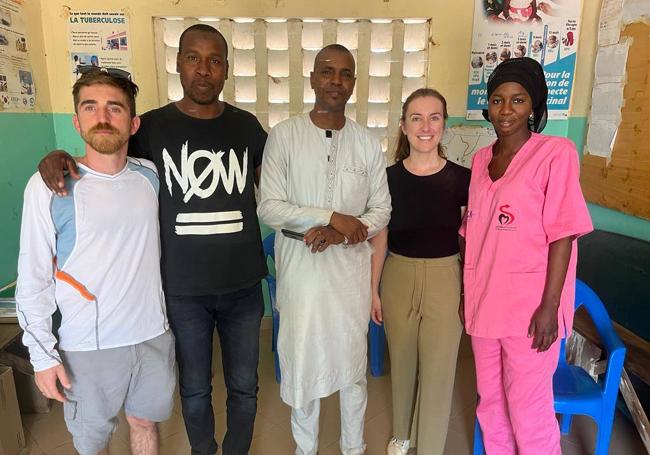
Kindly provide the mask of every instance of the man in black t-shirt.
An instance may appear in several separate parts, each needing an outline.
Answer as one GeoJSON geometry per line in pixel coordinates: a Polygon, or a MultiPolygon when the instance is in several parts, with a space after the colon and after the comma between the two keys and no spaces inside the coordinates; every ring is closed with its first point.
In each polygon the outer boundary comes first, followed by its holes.
{"type": "Polygon", "coordinates": [[[169,297],[223,294],[257,285],[267,272],[261,245],[254,190],[256,169],[260,167],[266,134],[255,117],[224,102],[221,114],[217,118],[199,119],[184,113],[179,106],[180,102],[170,104],[142,115],[142,131],[132,141],[135,151],[132,155],[153,161],[159,171],[161,183],[160,214],[163,272],[166,293],[169,297]]]}
{"type": "MultiPolygon", "coordinates": [[[[256,211],[254,186],[258,181],[266,134],[254,116],[218,100],[228,73],[227,44],[217,29],[198,23],[184,31],[180,38],[177,65],[184,94],[180,101],[146,113],[141,118],[141,128],[131,141],[128,151],[132,156],[146,158],[154,162],[161,177],[160,200],[160,220],[162,255],[162,273],[166,296],[168,318],[176,339],[176,357],[179,365],[181,401],[185,423],[193,454],[215,455],[218,447],[214,437],[214,415],[211,399],[212,357],[212,338],[215,326],[220,336],[224,377],[227,390],[227,430],[223,443],[223,455],[245,455],[249,451],[257,405],[259,330],[264,308],[260,282],[267,272],[256,211]]],[[[51,190],[63,194],[61,168],[68,168],[73,175],[77,174],[75,161],[64,152],[53,152],[38,167],[51,190]]]]}

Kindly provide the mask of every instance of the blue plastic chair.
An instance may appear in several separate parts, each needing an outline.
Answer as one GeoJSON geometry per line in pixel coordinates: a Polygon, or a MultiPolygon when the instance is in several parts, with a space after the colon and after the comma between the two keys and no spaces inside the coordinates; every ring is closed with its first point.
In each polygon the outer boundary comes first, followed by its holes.
{"type": "MultiPolygon", "coordinates": [[[[382,326],[370,321],[368,334],[369,344],[370,368],[372,376],[376,377],[383,375],[384,363],[385,341],[385,334],[382,326]]],[[[271,302],[273,322],[272,349],[274,353],[275,375],[276,380],[279,384],[281,380],[281,373],[277,348],[277,343],[280,320],[280,316],[276,306],[276,279],[269,273],[265,279],[267,283],[271,302]]],[[[274,247],[275,233],[270,233],[263,241],[263,246],[265,258],[270,258],[275,263],[274,247]]]]}
{"type": "MultiPolygon", "coordinates": [[[[278,384],[281,380],[281,373],[279,363],[279,359],[277,351],[277,342],[279,327],[279,313],[276,307],[276,278],[269,272],[265,279],[267,283],[272,311],[272,350],[274,354],[275,377],[278,384]]],[[[266,260],[269,258],[275,263],[274,245],[275,237],[275,233],[271,232],[263,241],[263,247],[266,260]]]]}
{"type": "MultiPolygon", "coordinates": [[[[596,423],[598,428],[594,455],[606,455],[609,449],[619,385],[625,358],[626,349],[616,332],[601,300],[583,281],[576,280],[575,310],[583,305],[589,314],[600,337],[601,343],[607,355],[607,370],[597,383],[584,369],[566,363],[565,338],[561,342],[558,366],[553,378],[554,400],[555,411],[561,415],[561,434],[569,434],[572,416],[577,414],[590,416],[596,423]]],[[[473,455],[484,455],[484,449],[481,430],[476,418],[473,455]]]]}

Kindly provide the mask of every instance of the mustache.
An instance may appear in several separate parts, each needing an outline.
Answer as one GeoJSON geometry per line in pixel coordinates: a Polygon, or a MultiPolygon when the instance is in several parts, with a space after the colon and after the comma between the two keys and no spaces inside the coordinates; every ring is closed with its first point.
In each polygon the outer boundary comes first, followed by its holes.
{"type": "Polygon", "coordinates": [[[216,85],[211,81],[208,78],[199,76],[199,77],[194,78],[192,81],[193,84],[199,83],[203,83],[212,86],[216,85]]]}
{"type": "Polygon", "coordinates": [[[109,131],[113,133],[118,133],[118,130],[107,123],[98,123],[98,124],[92,127],[89,131],[89,133],[93,133],[99,130],[105,131],[109,131]]]}

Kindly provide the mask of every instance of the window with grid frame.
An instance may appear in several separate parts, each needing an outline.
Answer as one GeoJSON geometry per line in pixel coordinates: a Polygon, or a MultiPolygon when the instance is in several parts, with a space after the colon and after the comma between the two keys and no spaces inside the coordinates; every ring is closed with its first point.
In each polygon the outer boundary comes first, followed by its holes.
{"type": "Polygon", "coordinates": [[[339,43],[349,48],[355,57],[357,77],[355,88],[346,108],[346,115],[371,129],[381,141],[382,147],[385,152],[396,135],[403,100],[414,90],[426,86],[430,20],[413,18],[401,19],[296,19],[260,18],[154,18],[159,98],[161,105],[180,99],[183,91],[176,70],[176,57],[180,35],[185,28],[197,23],[205,23],[218,29],[225,37],[229,47],[229,76],[221,96],[222,100],[255,114],[267,130],[290,116],[310,111],[314,102],[314,94],[308,81],[316,53],[325,45],[339,43]]]}

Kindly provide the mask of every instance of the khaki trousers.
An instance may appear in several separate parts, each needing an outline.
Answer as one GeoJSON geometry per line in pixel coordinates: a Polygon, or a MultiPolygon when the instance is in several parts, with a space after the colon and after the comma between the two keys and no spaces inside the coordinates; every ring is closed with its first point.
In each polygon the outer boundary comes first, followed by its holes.
{"type": "Polygon", "coordinates": [[[458,315],[460,292],[460,266],[457,255],[442,258],[426,259],[409,258],[391,253],[386,260],[382,276],[380,290],[384,322],[390,354],[393,408],[393,435],[399,439],[411,439],[411,446],[417,446],[419,453],[430,455],[443,455],[448,427],[458,350],[462,328],[458,315]]]}

